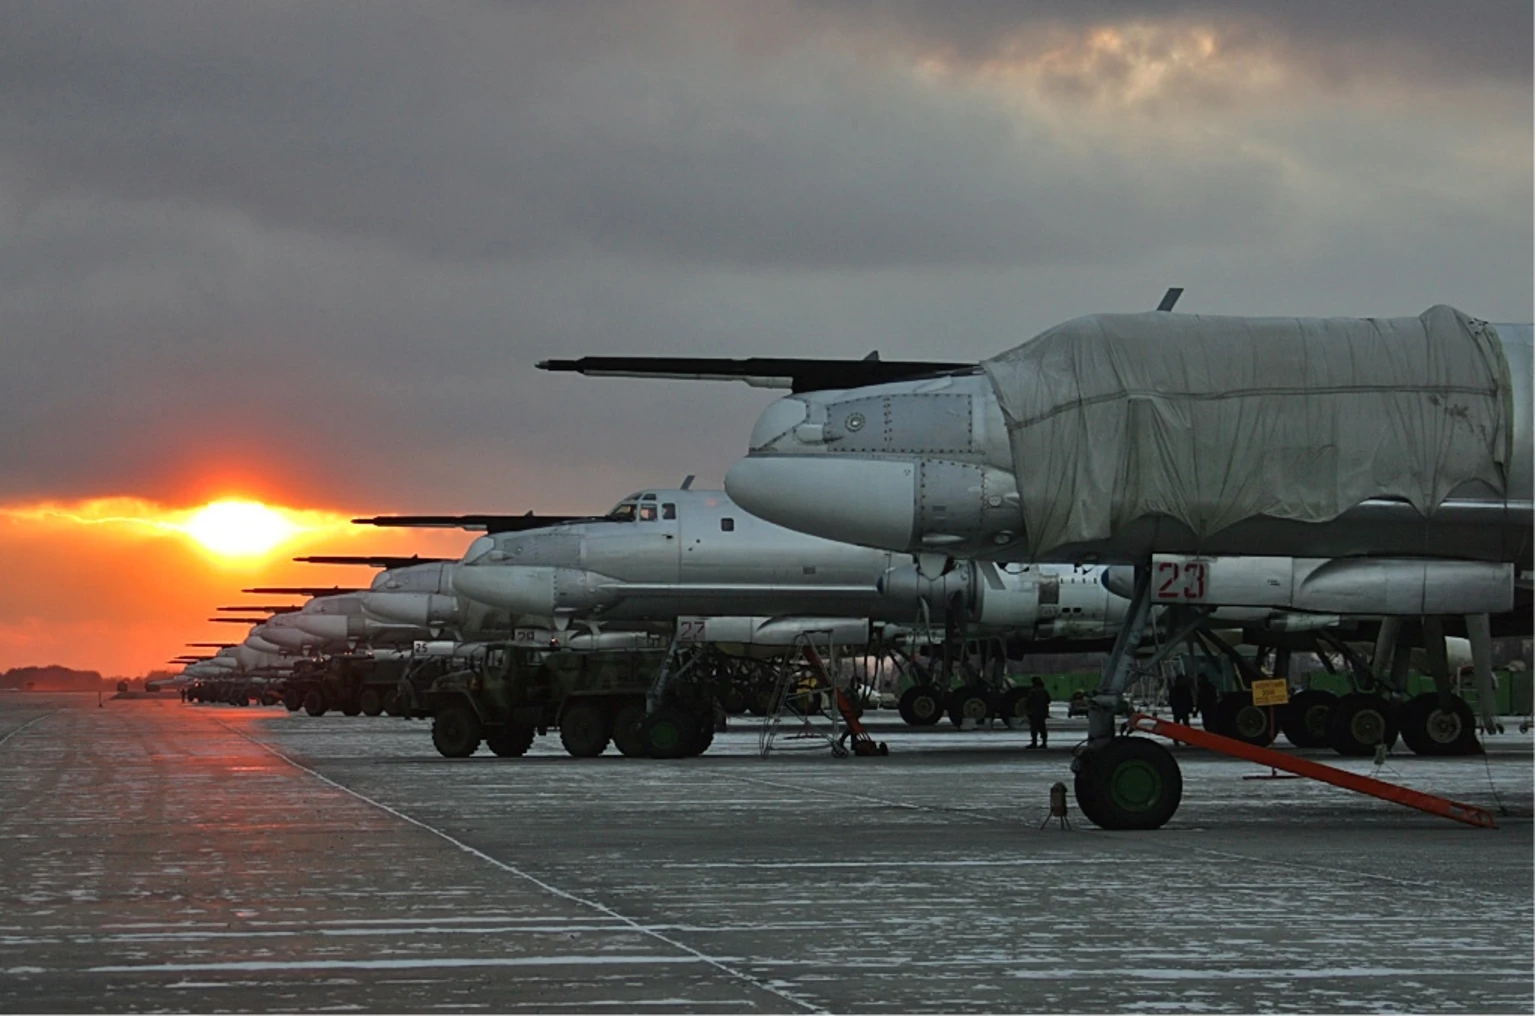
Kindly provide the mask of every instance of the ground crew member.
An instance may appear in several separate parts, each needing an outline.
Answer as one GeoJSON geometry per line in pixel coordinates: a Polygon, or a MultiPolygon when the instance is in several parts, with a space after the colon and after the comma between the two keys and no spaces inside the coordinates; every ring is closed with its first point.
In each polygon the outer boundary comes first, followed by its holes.
{"type": "Polygon", "coordinates": [[[1031,686],[1025,696],[1026,714],[1029,726],[1031,738],[1030,748],[1040,747],[1045,749],[1048,735],[1047,726],[1051,697],[1041,678],[1037,676],[1032,679],[1031,686]]]}
{"type": "Polygon", "coordinates": [[[1169,693],[1169,706],[1174,722],[1183,725],[1188,725],[1194,709],[1194,697],[1191,691],[1187,675],[1180,675],[1174,678],[1169,693]]]}
{"type": "Polygon", "coordinates": [[[1201,675],[1198,681],[1196,697],[1196,705],[1201,715],[1203,728],[1210,729],[1216,724],[1219,704],[1219,696],[1215,687],[1205,675],[1201,675]]]}

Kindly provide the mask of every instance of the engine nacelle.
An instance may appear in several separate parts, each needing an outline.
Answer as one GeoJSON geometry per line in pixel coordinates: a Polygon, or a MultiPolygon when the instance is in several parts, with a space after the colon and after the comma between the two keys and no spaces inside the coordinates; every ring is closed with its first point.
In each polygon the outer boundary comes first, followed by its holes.
{"type": "Polygon", "coordinates": [[[454,573],[454,588],[461,595],[477,601],[506,609],[514,614],[549,617],[557,613],[585,613],[610,605],[618,599],[609,577],[587,570],[544,566],[483,564],[460,566],[454,573]]]}
{"type": "Polygon", "coordinates": [[[412,625],[423,628],[458,624],[461,619],[458,600],[455,596],[421,592],[368,592],[362,598],[364,612],[371,618],[388,623],[412,625]]]}

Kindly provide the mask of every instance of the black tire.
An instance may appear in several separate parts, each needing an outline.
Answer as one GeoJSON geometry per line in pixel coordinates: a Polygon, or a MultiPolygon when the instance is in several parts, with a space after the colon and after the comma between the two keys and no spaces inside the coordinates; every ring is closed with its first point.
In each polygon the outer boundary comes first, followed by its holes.
{"type": "Polygon", "coordinates": [[[699,724],[697,718],[691,714],[672,707],[663,707],[645,718],[642,727],[648,756],[660,759],[672,759],[685,757],[690,753],[699,724]]]}
{"type": "Polygon", "coordinates": [[[599,706],[589,703],[578,703],[567,708],[560,719],[559,729],[562,746],[572,757],[598,757],[606,748],[610,739],[609,718],[599,706]]]}
{"type": "Polygon", "coordinates": [[[748,711],[748,695],[739,687],[733,684],[726,687],[721,697],[721,706],[728,715],[740,715],[748,711]]]}
{"type": "Polygon", "coordinates": [[[1009,729],[1016,730],[1023,730],[1029,728],[1026,703],[1029,689],[1016,687],[1010,690],[1004,695],[999,713],[999,717],[1003,720],[1009,729]]]}
{"type": "Polygon", "coordinates": [[[984,726],[991,712],[990,697],[986,688],[972,685],[963,687],[950,694],[947,713],[952,723],[957,727],[963,728],[966,719],[973,720],[976,726],[984,726]]]}
{"type": "Polygon", "coordinates": [[[433,720],[432,737],[434,746],[443,756],[451,758],[462,758],[471,756],[477,751],[482,737],[482,730],[479,718],[467,703],[455,701],[447,703],[437,710],[433,720]]]}
{"type": "Polygon", "coordinates": [[[490,729],[485,732],[485,741],[488,748],[498,757],[522,757],[532,745],[535,735],[535,728],[524,726],[513,726],[490,729]]]}
{"type": "Polygon", "coordinates": [[[1331,742],[1331,726],[1332,714],[1337,702],[1337,696],[1327,691],[1309,689],[1295,695],[1281,713],[1280,719],[1282,731],[1289,742],[1298,748],[1320,748],[1329,746],[1331,742]]]}
{"type": "Polygon", "coordinates": [[[904,692],[898,702],[898,711],[904,721],[913,726],[931,726],[937,723],[944,714],[944,693],[929,685],[915,685],[904,692]]]}
{"type": "Polygon", "coordinates": [[[649,757],[648,745],[646,741],[643,726],[645,719],[645,706],[640,703],[631,703],[621,708],[615,718],[612,734],[613,744],[623,756],[634,758],[649,757]]]}
{"type": "Polygon", "coordinates": [[[362,711],[360,704],[358,700],[352,699],[343,704],[340,710],[344,716],[353,717],[360,715],[362,711]]]}
{"type": "Polygon", "coordinates": [[[1104,829],[1125,830],[1148,830],[1161,828],[1177,811],[1182,795],[1182,776],[1176,761],[1168,750],[1146,738],[1121,736],[1080,753],[1074,761],[1075,789],[1079,808],[1087,819],[1104,829]]]}
{"type": "Polygon", "coordinates": [[[312,689],[304,696],[303,707],[308,715],[316,717],[324,715],[328,707],[324,696],[318,689],[312,689]]]}
{"type": "Polygon", "coordinates": [[[376,717],[382,714],[384,710],[383,696],[376,688],[365,688],[359,696],[359,708],[363,715],[371,717],[376,717]]]}
{"type": "Polygon", "coordinates": [[[1348,756],[1369,756],[1374,754],[1379,743],[1390,749],[1397,739],[1397,729],[1390,703],[1380,695],[1355,693],[1343,696],[1336,702],[1330,732],[1330,743],[1338,753],[1348,756]]]}
{"type": "Polygon", "coordinates": [[[1403,742],[1416,754],[1435,757],[1468,755],[1482,753],[1481,745],[1477,738],[1476,719],[1470,707],[1458,696],[1448,696],[1443,704],[1438,693],[1431,692],[1417,696],[1399,707],[1396,719],[1403,742]]]}
{"type": "Polygon", "coordinates": [[[399,692],[395,690],[384,697],[383,709],[386,715],[393,717],[401,717],[406,715],[407,701],[399,692]]]}
{"type": "Polygon", "coordinates": [[[1220,717],[1219,724],[1223,735],[1251,745],[1267,747],[1274,739],[1279,717],[1272,715],[1270,708],[1255,706],[1250,692],[1235,692],[1222,696],[1218,711],[1220,717]]]}
{"type": "Polygon", "coordinates": [[[715,735],[713,723],[706,722],[701,724],[695,735],[689,752],[689,756],[699,756],[706,752],[713,742],[715,735]]]}

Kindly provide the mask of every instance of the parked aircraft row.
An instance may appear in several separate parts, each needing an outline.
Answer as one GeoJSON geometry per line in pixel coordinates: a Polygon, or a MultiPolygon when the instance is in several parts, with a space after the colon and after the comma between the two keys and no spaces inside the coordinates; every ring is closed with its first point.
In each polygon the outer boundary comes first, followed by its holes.
{"type": "MultiPolygon", "coordinates": [[[[483,531],[459,561],[321,558],[385,567],[364,590],[259,590],[317,594],[300,608],[257,619],[244,642],[188,667],[189,675],[282,666],[295,655],[394,647],[445,634],[471,641],[535,629],[555,643],[595,645],[628,632],[695,619],[737,639],[783,640],[786,633],[838,619],[943,641],[958,631],[1044,643],[1116,639],[1090,714],[1091,743],[1076,761],[1078,802],[1093,821],[1118,828],[1160,826],[1179,804],[1177,764],[1150,740],[1113,736],[1138,646],[1154,632],[1161,655],[1196,640],[1219,649],[1216,628],[1241,626],[1281,653],[1314,645],[1347,617],[1379,618],[1375,650],[1356,662],[1365,683],[1401,688],[1411,649],[1423,651],[1442,693],[1403,711],[1421,744],[1466,744],[1470,714],[1449,696],[1444,632],[1466,631],[1480,680],[1490,681],[1489,634],[1528,622],[1531,575],[1531,326],[1488,325],[1443,307],[1415,319],[1343,320],[1205,318],[1167,313],[1096,316],[1056,328],[985,364],[760,359],[744,361],[595,357],[540,365],[587,374],[741,379],[794,391],[762,413],[724,491],[655,489],[628,496],[603,516],[509,515],[378,517],[371,524],[451,526],[483,531]]],[[[1375,687],[1364,687],[1342,714],[1351,735],[1383,741],[1397,717],[1375,687]]]]}

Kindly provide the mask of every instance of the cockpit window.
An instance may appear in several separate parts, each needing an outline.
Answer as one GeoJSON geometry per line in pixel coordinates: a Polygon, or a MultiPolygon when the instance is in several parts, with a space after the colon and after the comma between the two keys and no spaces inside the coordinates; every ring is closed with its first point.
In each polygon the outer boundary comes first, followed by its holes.
{"type": "Polygon", "coordinates": [[[641,501],[653,501],[657,500],[655,493],[647,493],[641,496],[641,501]]]}
{"type": "Polygon", "coordinates": [[[635,500],[627,499],[618,504],[606,517],[607,520],[613,521],[630,522],[635,520],[637,506],[635,500]]]}
{"type": "Polygon", "coordinates": [[[676,507],[674,503],[662,503],[662,518],[665,520],[674,520],[676,517],[676,507]]]}
{"type": "Polygon", "coordinates": [[[639,517],[641,521],[650,522],[656,521],[657,517],[657,506],[653,503],[643,503],[639,509],[639,517]]]}

